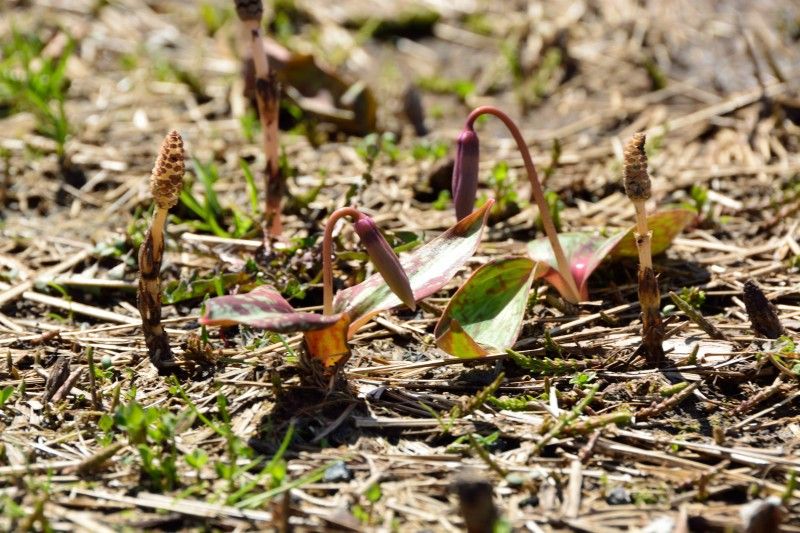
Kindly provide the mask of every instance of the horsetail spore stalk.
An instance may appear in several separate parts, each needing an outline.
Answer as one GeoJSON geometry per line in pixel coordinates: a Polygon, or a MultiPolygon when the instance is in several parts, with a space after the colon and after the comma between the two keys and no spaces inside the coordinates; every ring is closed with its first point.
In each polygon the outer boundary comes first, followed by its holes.
{"type": "Polygon", "coordinates": [[[410,309],[415,310],[415,297],[408,278],[396,255],[375,224],[374,220],[357,209],[352,207],[343,207],[333,212],[327,220],[323,241],[323,314],[328,315],[333,314],[332,259],[332,250],[333,230],[336,223],[340,218],[347,216],[353,218],[355,230],[367,252],[376,270],[384,279],[391,290],[410,309]]]}
{"type": "Polygon", "coordinates": [[[279,163],[278,121],[279,103],[279,86],[274,72],[270,70],[261,32],[261,23],[263,15],[262,0],[235,0],[236,10],[239,17],[249,38],[251,51],[255,69],[255,87],[256,103],[262,128],[263,143],[266,160],[265,175],[265,190],[264,231],[265,241],[270,234],[274,236],[282,234],[281,204],[285,186],[279,163]]]}
{"type": "Polygon", "coordinates": [[[464,129],[459,137],[453,176],[452,187],[457,219],[460,220],[472,212],[477,192],[478,178],[479,144],[477,134],[474,129],[474,123],[479,116],[486,114],[494,115],[502,121],[513,137],[521,154],[530,184],[534,200],[539,208],[543,227],[554,253],[559,272],[565,281],[568,293],[564,296],[570,303],[579,303],[580,293],[571,271],[569,263],[558,239],[557,232],[534,164],[527,145],[518,127],[510,117],[494,106],[482,106],[473,110],[468,117],[464,129]]]}
{"type": "Polygon", "coordinates": [[[154,215],[147,233],[139,251],[138,260],[140,274],[138,284],[137,303],[142,319],[142,326],[149,357],[154,366],[161,372],[172,366],[172,356],[168,336],[161,323],[161,294],[160,275],[164,246],[164,231],[168,210],[177,204],[182,186],[185,167],[183,141],[177,131],[171,131],[162,143],[150,180],[150,189],[155,205],[154,215]]]}
{"type": "Polygon", "coordinates": [[[663,342],[664,329],[660,313],[660,295],[658,283],[652,266],[651,245],[652,232],[648,229],[646,207],[646,201],[651,197],[651,183],[647,168],[647,159],[644,147],[646,139],[645,133],[635,133],[624,148],[624,187],[627,195],[634,205],[636,213],[636,226],[635,237],[640,263],[638,274],[638,293],[642,314],[642,340],[647,359],[652,365],[659,366],[664,360],[663,342]]]}

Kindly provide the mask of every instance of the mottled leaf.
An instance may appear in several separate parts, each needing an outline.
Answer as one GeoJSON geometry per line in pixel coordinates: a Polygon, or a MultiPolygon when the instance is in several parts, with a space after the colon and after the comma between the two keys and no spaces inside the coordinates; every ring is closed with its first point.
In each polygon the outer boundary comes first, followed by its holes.
{"type": "MultiPolygon", "coordinates": [[[[651,251],[653,255],[657,255],[667,250],[674,239],[696,218],[697,214],[694,210],[683,208],[677,208],[652,213],[647,219],[649,228],[652,232],[651,251]]],[[[632,226],[613,249],[610,253],[612,258],[631,257],[638,257],[634,234],[636,226],[632,226]]]]}
{"type": "MultiPolygon", "coordinates": [[[[558,238],[570,266],[571,272],[579,289],[581,300],[588,300],[588,278],[599,265],[603,259],[625,234],[619,231],[610,237],[588,232],[568,232],[559,234],[558,238]]],[[[539,264],[536,273],[536,277],[542,277],[563,295],[568,293],[566,282],[557,269],[557,262],[549,242],[546,238],[541,238],[528,243],[528,255],[539,264]]]]}
{"type": "Polygon", "coordinates": [[[306,331],[304,335],[306,346],[309,356],[320,361],[325,368],[330,368],[338,364],[343,364],[350,355],[350,350],[347,344],[347,332],[350,321],[346,314],[333,315],[339,319],[336,322],[321,329],[306,331]]]}
{"type": "MultiPolygon", "coordinates": [[[[603,236],[595,232],[577,232],[561,233],[558,237],[570,265],[571,271],[579,288],[581,299],[588,299],[588,279],[606,256],[616,259],[623,257],[638,257],[634,235],[635,225],[626,231],[617,231],[609,237],[603,236]]],[[[691,221],[697,215],[694,211],[687,209],[673,209],[654,213],[648,217],[648,224],[653,233],[652,242],[652,252],[654,256],[666,250],[674,239],[691,221]]],[[[528,243],[528,255],[533,259],[540,262],[541,266],[537,271],[537,277],[543,277],[563,295],[567,290],[566,283],[557,269],[557,263],[548,240],[544,237],[528,243]]]]}
{"type": "Polygon", "coordinates": [[[436,326],[434,334],[439,347],[452,355],[464,358],[482,357],[493,351],[502,351],[513,346],[519,334],[526,307],[527,299],[537,263],[526,257],[498,259],[484,265],[476,271],[454,295],[436,326]]]}
{"type": "MultiPolygon", "coordinates": [[[[410,253],[401,255],[400,262],[407,274],[416,300],[420,300],[438,291],[454,276],[459,269],[474,253],[479,243],[488,212],[494,201],[489,199],[482,207],[460,221],[438,237],[410,253]]],[[[349,337],[362,325],[379,312],[393,308],[401,304],[400,300],[392,292],[379,274],[375,274],[360,284],[338,292],[334,300],[334,309],[338,312],[347,312],[351,321],[349,337]]]]}
{"type": "Polygon", "coordinates": [[[340,320],[340,315],[334,315],[324,316],[320,314],[295,311],[292,307],[274,288],[267,286],[261,286],[248,293],[217,297],[208,300],[205,304],[205,310],[199,321],[202,325],[221,326],[241,324],[256,328],[283,333],[312,330],[324,328],[340,320]]]}

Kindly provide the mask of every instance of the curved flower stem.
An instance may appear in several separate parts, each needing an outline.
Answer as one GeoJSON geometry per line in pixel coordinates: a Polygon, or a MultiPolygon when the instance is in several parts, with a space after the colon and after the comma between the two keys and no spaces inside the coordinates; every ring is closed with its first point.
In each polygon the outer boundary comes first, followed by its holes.
{"type": "Polygon", "coordinates": [[[328,219],[326,223],[322,246],[323,260],[323,314],[328,315],[333,314],[332,261],[332,235],[336,222],[341,218],[345,216],[350,216],[356,221],[364,216],[361,212],[352,207],[343,207],[333,212],[328,219]]]}
{"type": "Polygon", "coordinates": [[[332,231],[337,220],[343,216],[352,216],[355,230],[360,241],[377,272],[383,279],[393,293],[408,307],[413,311],[416,307],[414,293],[408,277],[395,253],[372,219],[353,207],[343,207],[333,212],[327,221],[323,243],[324,314],[329,315],[333,313],[332,269],[331,261],[332,253],[332,231]]]}
{"type": "Polygon", "coordinates": [[[580,294],[568,262],[558,239],[557,232],[547,205],[539,178],[527,145],[519,129],[510,117],[500,110],[493,106],[482,106],[473,110],[467,118],[466,127],[472,129],[477,118],[484,114],[490,114],[500,119],[505,125],[513,137],[522,156],[532,191],[533,197],[539,208],[544,230],[549,240],[555,256],[560,274],[564,279],[571,294],[567,295],[566,299],[573,303],[580,302],[580,294]]]}

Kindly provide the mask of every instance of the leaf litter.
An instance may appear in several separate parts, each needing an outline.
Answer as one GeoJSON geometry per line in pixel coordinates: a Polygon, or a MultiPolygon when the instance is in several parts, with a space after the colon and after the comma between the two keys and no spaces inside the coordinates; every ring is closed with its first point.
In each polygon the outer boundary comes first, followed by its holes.
{"type": "MultiPolygon", "coordinates": [[[[782,530],[795,531],[800,520],[795,473],[800,468],[796,345],[800,313],[798,157],[798,6],[781,0],[735,9],[698,1],[677,9],[669,4],[547,2],[509,18],[507,8],[399,2],[396,15],[365,22],[363,0],[330,6],[307,2],[277,3],[271,30],[284,48],[312,54],[313,66],[348,83],[361,80],[377,100],[381,141],[344,137],[335,120],[347,95],[334,85],[331,99],[295,96],[282,120],[289,195],[282,224],[289,238],[264,255],[244,162],[256,169],[263,159],[244,93],[232,6],[225,2],[150,4],[133,0],[122,3],[13,3],[0,22],[0,35],[35,35],[42,43],[25,43],[65,70],[65,92],[64,111],[0,94],[0,354],[5,357],[0,384],[2,525],[9,530],[230,529],[455,530],[471,519],[458,501],[488,485],[502,523],[516,530],[624,531],[661,525],[675,531],[747,530],[757,520],[782,520],[782,530]],[[343,371],[351,390],[328,392],[301,383],[297,368],[303,336],[248,329],[202,330],[198,324],[203,295],[236,291],[236,273],[250,272],[247,283],[272,285],[299,312],[316,312],[320,303],[319,238],[326,215],[353,194],[382,228],[417,234],[424,243],[453,224],[447,195],[455,139],[468,109],[490,101],[518,118],[544,179],[565,205],[558,216],[565,232],[631,227],[634,211],[621,190],[622,143],[636,131],[646,131],[655,205],[679,204],[693,208],[699,215],[654,264],[662,291],[667,365],[657,369],[643,365],[634,261],[624,258],[594,270],[586,303],[565,306],[553,289],[534,281],[517,342],[475,360],[452,358],[435,347],[434,327],[456,290],[482,264],[523,251],[538,235],[532,206],[488,226],[476,254],[445,289],[426,298],[416,312],[382,313],[359,329],[349,344],[353,355],[343,371]],[[172,128],[181,132],[191,157],[183,198],[169,218],[162,281],[187,280],[180,301],[163,306],[162,322],[186,377],[160,377],[149,362],[131,289],[148,206],[147,180],[159,142],[172,128]],[[754,281],[782,324],[753,331],[747,309],[754,281]],[[424,141],[401,116],[410,79],[427,110],[424,141]],[[672,304],[670,290],[695,309],[687,314],[672,304]],[[710,339],[701,320],[711,323],[725,338],[710,339]]],[[[486,176],[501,161],[518,192],[507,204],[529,196],[521,160],[499,124],[482,122],[481,194],[494,195],[486,176]]],[[[337,261],[337,290],[354,286],[366,276],[360,261],[337,261]]],[[[336,252],[359,251],[344,228],[336,252]]],[[[2,38],[4,67],[14,52],[2,38]]]]}

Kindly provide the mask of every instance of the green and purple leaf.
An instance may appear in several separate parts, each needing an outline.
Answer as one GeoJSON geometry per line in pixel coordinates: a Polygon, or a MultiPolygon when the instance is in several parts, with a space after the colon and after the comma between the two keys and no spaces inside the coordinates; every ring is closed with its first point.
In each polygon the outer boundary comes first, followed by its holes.
{"type": "Polygon", "coordinates": [[[314,313],[298,312],[273,288],[265,285],[257,288],[246,294],[229,295],[209,299],[205,304],[204,312],[199,321],[202,325],[215,326],[227,326],[239,324],[280,333],[284,333],[322,329],[335,323],[342,317],[338,314],[326,316],[314,313]]]}
{"type": "MultiPolygon", "coordinates": [[[[588,300],[588,278],[625,234],[620,232],[610,237],[605,237],[595,233],[585,232],[568,232],[557,235],[563,249],[582,300],[588,300]]],[[[542,277],[562,294],[568,294],[567,284],[557,269],[558,265],[549,242],[545,237],[528,243],[528,256],[539,264],[535,277],[542,277]]]]}
{"type": "MultiPolygon", "coordinates": [[[[435,239],[407,254],[401,255],[400,262],[409,279],[415,300],[420,300],[436,292],[449,282],[461,267],[476,251],[493,200],[489,200],[479,209],[461,220],[435,239]]],[[[399,298],[393,293],[380,275],[375,274],[360,284],[338,292],[334,299],[334,310],[339,313],[347,313],[350,319],[349,338],[361,326],[377,313],[401,305],[399,298]]]]}
{"type": "Polygon", "coordinates": [[[513,346],[519,334],[524,316],[529,292],[537,262],[524,257],[498,259],[484,265],[476,271],[454,295],[436,326],[434,333],[438,347],[452,355],[463,358],[473,358],[485,356],[493,351],[503,351],[513,346]]]}
{"type": "MultiPolygon", "coordinates": [[[[681,208],[676,208],[652,213],[647,219],[649,228],[652,232],[651,247],[651,253],[655,256],[667,250],[672,242],[697,216],[697,212],[691,209],[681,208]]],[[[634,233],[636,227],[631,227],[610,253],[612,258],[631,257],[638,257],[638,251],[636,247],[634,233]]]]}
{"type": "MultiPolygon", "coordinates": [[[[595,232],[577,232],[561,233],[558,237],[570,265],[571,271],[580,292],[581,299],[588,299],[588,278],[607,256],[613,259],[638,256],[634,234],[635,226],[625,231],[619,231],[607,238],[595,232]]],[[[652,253],[656,255],[665,251],[676,237],[697,215],[694,211],[687,209],[673,209],[654,213],[648,217],[648,225],[652,232],[652,253]]],[[[537,277],[543,277],[563,295],[566,290],[566,282],[557,270],[557,263],[548,240],[544,237],[528,243],[528,256],[541,264],[537,272],[537,277]]]]}

